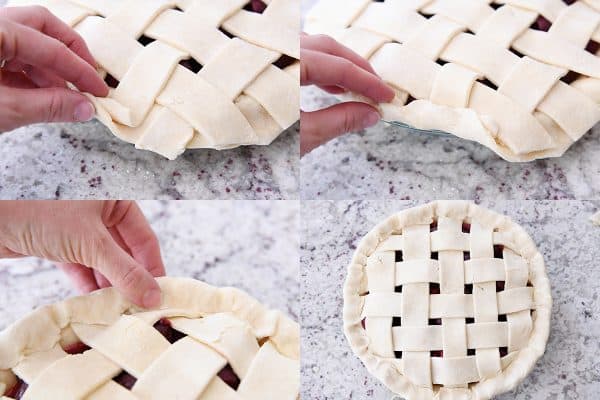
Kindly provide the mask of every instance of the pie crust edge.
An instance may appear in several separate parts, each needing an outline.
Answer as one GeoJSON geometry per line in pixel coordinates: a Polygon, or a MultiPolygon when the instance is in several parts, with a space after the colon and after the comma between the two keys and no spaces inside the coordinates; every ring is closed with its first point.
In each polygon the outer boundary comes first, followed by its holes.
{"type": "Polygon", "coordinates": [[[348,267],[348,274],[344,283],[343,327],[345,335],[355,355],[359,357],[369,372],[381,381],[393,392],[410,399],[431,399],[460,400],[473,398],[483,400],[514,389],[531,371],[545,350],[549,335],[552,303],[550,283],[546,273],[544,261],[535,244],[527,232],[508,217],[484,208],[467,201],[437,201],[431,203],[403,210],[389,217],[371,230],[361,241],[348,267]],[[393,364],[381,357],[374,354],[369,348],[369,338],[361,323],[362,298],[359,293],[364,293],[367,286],[365,269],[368,257],[374,252],[379,244],[399,228],[408,224],[413,225],[417,223],[430,224],[434,218],[441,217],[468,218],[488,227],[494,226],[513,238],[514,251],[518,252],[529,264],[530,278],[534,291],[536,316],[527,347],[523,348],[509,366],[493,378],[477,382],[467,389],[457,390],[443,388],[436,394],[432,389],[415,385],[395,368],[393,364]]]}

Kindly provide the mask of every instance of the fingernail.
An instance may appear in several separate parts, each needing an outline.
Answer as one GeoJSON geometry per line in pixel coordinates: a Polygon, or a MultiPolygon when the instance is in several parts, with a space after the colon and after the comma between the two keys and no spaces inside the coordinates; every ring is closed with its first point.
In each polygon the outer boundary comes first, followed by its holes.
{"type": "Polygon", "coordinates": [[[74,114],[74,118],[76,122],[85,122],[89,121],[94,118],[95,112],[93,105],[89,102],[82,102],[76,106],[74,114]]]}
{"type": "Polygon", "coordinates": [[[151,289],[144,294],[143,299],[143,306],[146,308],[155,308],[159,306],[160,306],[162,300],[161,297],[161,292],[157,289],[151,289]]]}
{"type": "Polygon", "coordinates": [[[380,118],[380,117],[379,113],[375,112],[371,112],[364,118],[363,123],[363,128],[367,128],[375,125],[379,122],[380,118]]]}

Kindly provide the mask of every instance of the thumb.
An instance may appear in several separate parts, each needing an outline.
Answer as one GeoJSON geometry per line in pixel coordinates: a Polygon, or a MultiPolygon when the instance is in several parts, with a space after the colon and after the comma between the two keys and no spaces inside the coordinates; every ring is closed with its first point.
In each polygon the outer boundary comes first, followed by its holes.
{"type": "Polygon", "coordinates": [[[81,253],[91,258],[88,260],[83,260],[83,264],[91,267],[103,274],[109,282],[121,292],[131,301],[139,306],[146,308],[154,308],[160,306],[161,300],[161,295],[160,288],[155,279],[145,268],[138,263],[114,241],[108,231],[100,235],[98,239],[86,241],[84,246],[89,246],[87,250],[81,253]]]}
{"type": "Polygon", "coordinates": [[[9,88],[4,88],[1,94],[4,104],[0,124],[5,130],[14,129],[21,126],[43,122],[85,122],[91,120],[95,114],[94,106],[85,96],[78,92],[65,88],[52,87],[52,88],[27,89],[9,88]]]}
{"type": "Polygon", "coordinates": [[[382,118],[375,108],[365,103],[355,102],[347,102],[338,104],[328,108],[312,112],[302,113],[301,120],[301,149],[303,155],[344,133],[358,131],[374,125],[382,118]]]}

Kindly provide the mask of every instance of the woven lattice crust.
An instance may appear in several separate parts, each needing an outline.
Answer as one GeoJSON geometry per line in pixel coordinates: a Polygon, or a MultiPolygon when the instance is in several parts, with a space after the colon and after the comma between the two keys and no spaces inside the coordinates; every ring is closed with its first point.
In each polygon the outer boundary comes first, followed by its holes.
{"type": "Polygon", "coordinates": [[[321,0],[307,17],[306,30],[310,33],[322,33],[330,35],[368,59],[382,78],[397,89],[397,96],[393,104],[380,105],[385,120],[403,122],[416,128],[442,130],[463,138],[479,142],[509,161],[527,161],[540,158],[560,156],[600,120],[600,15],[600,3],[596,0],[581,0],[569,5],[560,0],[412,0],[408,1],[338,0],[321,0]]]}
{"type": "Polygon", "coordinates": [[[173,160],[188,148],[226,149],[246,145],[267,145],[299,119],[299,49],[298,36],[300,29],[299,0],[264,0],[268,7],[260,14],[248,9],[251,0],[10,0],[9,5],[44,5],[82,35],[99,65],[103,76],[108,74],[119,83],[107,98],[92,98],[97,110],[97,117],[118,137],[143,149],[153,151],[173,160]]]}
{"type": "Polygon", "coordinates": [[[127,400],[160,398],[250,400],[264,399],[267,393],[283,399],[296,400],[299,392],[299,326],[278,311],[269,310],[245,293],[233,288],[216,288],[195,280],[178,278],[159,278],[163,294],[163,305],[159,311],[144,311],[129,303],[114,289],[104,289],[87,296],[77,297],[39,309],[0,333],[0,396],[22,379],[28,386],[21,399],[110,399],[127,400]],[[170,342],[152,326],[158,321],[165,321],[182,336],[170,342]],[[226,366],[230,366],[241,382],[237,388],[230,387],[216,375],[226,366]],[[127,373],[136,380],[130,391],[112,379],[122,373],[127,373]],[[88,346],[88,350],[69,355],[66,350],[76,342],[88,346]]]}
{"type": "Polygon", "coordinates": [[[506,217],[467,202],[437,202],[399,212],[371,230],[361,242],[350,265],[344,288],[344,331],[351,346],[370,372],[396,393],[409,399],[482,400],[512,389],[530,372],[538,358],[543,354],[548,337],[552,302],[543,260],[534,243],[523,229],[506,217]]]}

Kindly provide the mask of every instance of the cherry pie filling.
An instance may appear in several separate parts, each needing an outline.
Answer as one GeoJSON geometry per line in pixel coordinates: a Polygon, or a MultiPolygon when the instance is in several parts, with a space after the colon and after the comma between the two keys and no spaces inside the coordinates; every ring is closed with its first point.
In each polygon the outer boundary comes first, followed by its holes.
{"type": "MultiPolygon", "coordinates": [[[[154,324],[154,328],[171,344],[185,337],[186,335],[174,329],[171,325],[170,321],[166,319],[162,319],[154,324]]],[[[228,363],[218,374],[218,377],[234,390],[237,390],[240,384],[240,379],[228,363]]],[[[17,400],[21,399],[29,386],[23,380],[17,377],[17,382],[4,393],[4,396],[17,400]]],[[[131,390],[136,383],[137,379],[126,371],[122,371],[120,374],[113,378],[113,381],[130,390],[131,390]]],[[[84,353],[85,351],[90,350],[90,347],[81,342],[77,342],[62,348],[65,352],[72,355],[84,353]]]]}
{"type": "MultiPolygon", "coordinates": [[[[435,295],[441,294],[439,283],[429,283],[429,295],[435,295]]],[[[494,258],[503,259],[504,246],[500,245],[494,245],[494,258]]],[[[501,292],[505,290],[505,281],[496,281],[496,292],[501,292]]],[[[444,357],[443,349],[430,351],[430,357],[444,357]]],[[[401,317],[393,317],[392,322],[392,327],[402,326],[401,317]]],[[[442,318],[438,319],[428,319],[428,325],[442,325],[442,318]]],[[[465,284],[464,294],[473,294],[473,284],[465,284]]],[[[470,233],[471,225],[463,221],[462,228],[462,233],[470,233]]],[[[395,259],[396,263],[403,261],[402,251],[395,251],[395,259]]],[[[500,358],[508,355],[508,347],[499,347],[500,358]]],[[[438,229],[436,220],[430,226],[430,232],[434,232],[438,229]]],[[[467,349],[467,356],[476,356],[476,350],[474,349],[467,349]]],[[[506,315],[498,315],[498,322],[507,322],[506,315]]],[[[466,251],[462,255],[465,261],[470,260],[470,252],[466,251]]],[[[402,359],[402,351],[395,351],[394,354],[397,359],[402,359]]],[[[438,260],[438,253],[432,251],[430,259],[438,260]]],[[[475,324],[475,318],[466,318],[466,324],[475,324]]],[[[366,317],[361,320],[361,327],[366,330],[366,317]]],[[[402,293],[402,286],[395,286],[395,293],[402,293]]],[[[368,291],[360,296],[365,296],[369,294],[368,291]]],[[[532,286],[531,282],[527,282],[528,287],[532,286]]]]}

